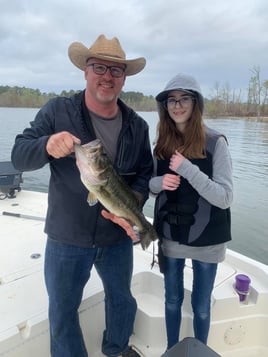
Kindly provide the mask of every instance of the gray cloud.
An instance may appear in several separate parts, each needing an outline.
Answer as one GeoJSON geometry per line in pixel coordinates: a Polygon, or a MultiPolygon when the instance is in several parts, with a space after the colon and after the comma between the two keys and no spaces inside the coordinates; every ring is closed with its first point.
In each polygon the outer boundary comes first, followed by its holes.
{"type": "Polygon", "coordinates": [[[144,55],[147,60],[147,65],[141,73],[127,79],[124,90],[139,91],[149,95],[156,95],[171,77],[181,71],[194,75],[199,81],[206,96],[211,94],[216,82],[223,86],[228,84],[230,88],[246,91],[251,74],[250,70],[255,66],[260,66],[262,80],[268,79],[268,4],[266,0],[228,0],[224,2],[215,0],[194,0],[187,2],[180,0],[156,0],[152,1],[134,0],[119,0],[115,2],[104,0],[100,3],[96,0],[77,0],[74,4],[61,0],[48,0],[44,2],[38,2],[34,0],[14,0],[10,1],[0,0],[1,9],[0,18],[0,84],[38,88],[42,91],[59,93],[63,89],[83,89],[85,85],[82,72],[72,65],[67,56],[68,45],[75,40],[90,46],[101,32],[110,38],[117,35],[129,59],[144,55]]]}

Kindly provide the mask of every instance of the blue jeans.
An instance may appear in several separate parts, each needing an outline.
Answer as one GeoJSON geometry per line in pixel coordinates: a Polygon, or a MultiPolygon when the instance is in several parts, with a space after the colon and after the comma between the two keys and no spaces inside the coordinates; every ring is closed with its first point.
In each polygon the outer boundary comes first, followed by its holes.
{"type": "MultiPolygon", "coordinates": [[[[195,338],[206,344],[208,336],[210,324],[210,312],[211,296],[216,275],[217,268],[217,264],[206,263],[195,260],[192,261],[193,273],[193,283],[191,299],[193,314],[193,325],[195,338]]],[[[183,274],[185,263],[185,259],[170,258],[165,256],[165,269],[164,273],[165,291],[165,314],[167,337],[167,349],[169,349],[178,342],[182,317],[181,312],[181,308],[184,297],[184,281],[183,274]]]]}
{"type": "MultiPolygon", "coordinates": [[[[103,283],[105,294],[105,318],[106,326],[103,334],[102,351],[106,356],[117,356],[127,349],[129,338],[132,333],[137,306],[136,301],[132,295],[130,289],[133,267],[133,244],[131,238],[117,244],[102,248],[85,248],[69,245],[48,239],[45,256],[45,280],[49,298],[49,313],[51,348],[51,357],[84,357],[88,356],[79,322],[78,311],[81,302],[84,287],[90,277],[91,270],[94,265],[103,283]]],[[[92,325],[94,329],[94,321],[89,321],[92,325]]]]}

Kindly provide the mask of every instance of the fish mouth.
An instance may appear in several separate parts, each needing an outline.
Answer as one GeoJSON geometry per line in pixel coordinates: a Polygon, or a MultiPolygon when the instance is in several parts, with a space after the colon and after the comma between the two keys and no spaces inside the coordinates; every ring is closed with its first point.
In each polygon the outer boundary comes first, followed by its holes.
{"type": "Polygon", "coordinates": [[[85,183],[87,182],[93,185],[104,185],[108,180],[103,180],[100,176],[106,169],[100,165],[99,157],[102,155],[103,147],[101,141],[97,139],[83,145],[74,144],[76,161],[76,164],[80,172],[81,177],[85,183]]]}
{"type": "Polygon", "coordinates": [[[91,141],[88,143],[82,146],[83,147],[90,147],[95,148],[93,147],[98,148],[100,148],[102,145],[100,139],[96,139],[92,141],[91,141]]]}
{"type": "Polygon", "coordinates": [[[93,158],[99,153],[102,151],[102,144],[100,140],[98,139],[96,139],[86,144],[82,145],[75,143],[74,144],[75,151],[76,153],[80,153],[84,155],[88,158],[93,158]]]}
{"type": "Polygon", "coordinates": [[[78,149],[78,152],[82,152],[89,160],[94,159],[97,155],[102,153],[103,147],[101,141],[98,139],[96,139],[84,145],[79,145],[75,147],[78,149]]]}
{"type": "Polygon", "coordinates": [[[100,139],[96,139],[88,143],[81,146],[82,148],[91,151],[89,152],[101,151],[103,147],[101,142],[100,139]]]}
{"type": "Polygon", "coordinates": [[[80,148],[92,150],[100,149],[102,148],[102,144],[100,139],[96,139],[94,140],[89,142],[83,145],[75,143],[74,142],[74,147],[76,148],[80,148]]]}

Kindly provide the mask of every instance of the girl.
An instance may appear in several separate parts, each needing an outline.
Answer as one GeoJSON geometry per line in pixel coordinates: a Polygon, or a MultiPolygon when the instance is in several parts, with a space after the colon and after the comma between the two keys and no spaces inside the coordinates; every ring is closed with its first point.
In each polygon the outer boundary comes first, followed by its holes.
{"type": "Polygon", "coordinates": [[[186,258],[192,259],[193,281],[191,300],[193,315],[193,328],[195,338],[206,344],[208,336],[210,323],[210,310],[211,296],[217,269],[217,264],[224,260],[227,241],[231,240],[230,223],[230,206],[233,197],[232,170],[231,160],[226,139],[223,135],[207,127],[204,123],[202,117],[204,101],[199,84],[193,77],[183,74],[179,74],[170,80],[164,90],[156,96],[158,106],[159,120],[156,144],[154,148],[155,168],[155,176],[151,179],[149,184],[151,192],[156,195],[154,222],[155,227],[160,238],[159,247],[159,260],[160,270],[164,273],[165,291],[165,316],[167,336],[167,350],[178,342],[181,322],[181,307],[184,296],[183,272],[186,258]]]}

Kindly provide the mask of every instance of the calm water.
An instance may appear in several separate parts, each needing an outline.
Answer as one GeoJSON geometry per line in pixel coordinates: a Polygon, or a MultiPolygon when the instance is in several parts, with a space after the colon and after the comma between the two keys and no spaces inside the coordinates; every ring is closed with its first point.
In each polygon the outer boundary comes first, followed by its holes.
{"type": "MultiPolygon", "coordinates": [[[[206,121],[207,125],[224,133],[228,139],[233,162],[234,190],[234,201],[231,208],[232,212],[232,227],[233,239],[229,246],[232,249],[264,263],[268,265],[268,182],[267,178],[268,174],[268,123],[238,119],[211,119],[206,121]]],[[[0,161],[5,161],[10,160],[10,153],[16,134],[22,131],[34,117],[37,111],[36,109],[26,109],[0,108],[0,136],[1,148],[0,161]]],[[[22,188],[43,191],[47,191],[49,172],[48,166],[42,169],[34,172],[24,172],[22,188]]],[[[150,135],[152,143],[155,137],[155,131],[157,119],[157,113],[140,113],[150,125],[150,135]]],[[[149,199],[144,210],[146,215],[152,216],[153,204],[153,199],[149,199]]]]}

